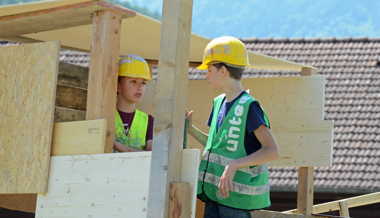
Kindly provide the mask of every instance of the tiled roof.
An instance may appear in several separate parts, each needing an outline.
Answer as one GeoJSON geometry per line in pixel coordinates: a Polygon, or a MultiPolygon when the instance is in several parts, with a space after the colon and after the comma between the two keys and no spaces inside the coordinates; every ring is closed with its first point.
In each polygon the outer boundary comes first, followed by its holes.
{"type": "MultiPolygon", "coordinates": [[[[321,69],[317,74],[326,76],[325,105],[325,120],[334,120],[334,135],[333,166],[329,168],[319,167],[315,168],[315,191],[336,191],[344,192],[349,190],[359,192],[371,192],[380,190],[380,38],[344,38],[306,39],[302,38],[292,39],[285,38],[281,39],[255,39],[242,39],[249,50],[284,59],[313,66],[321,69]]],[[[276,187],[297,187],[297,168],[270,168],[271,186],[276,187]]],[[[257,77],[280,76],[299,75],[299,73],[280,71],[248,70],[249,77],[257,77]]]]}
{"type": "MultiPolygon", "coordinates": [[[[380,38],[348,38],[284,38],[276,39],[270,38],[260,39],[254,38],[242,39],[248,49],[256,52],[320,68],[319,75],[325,75],[326,79],[325,120],[334,120],[334,137],[333,166],[329,168],[319,167],[315,168],[315,192],[369,192],[380,191],[380,38]]],[[[271,185],[274,190],[294,190],[297,185],[297,168],[276,168],[270,168],[270,175],[271,185]]],[[[89,66],[89,54],[77,52],[62,50],[60,60],[83,66],[89,66]]],[[[291,76],[300,75],[300,72],[284,71],[258,70],[248,69],[242,77],[260,77],[291,76]]],[[[205,71],[191,69],[189,73],[189,79],[204,79],[205,71]]],[[[0,41],[0,47],[8,42],[0,41]]],[[[156,78],[155,72],[152,79],[156,78]]]]}

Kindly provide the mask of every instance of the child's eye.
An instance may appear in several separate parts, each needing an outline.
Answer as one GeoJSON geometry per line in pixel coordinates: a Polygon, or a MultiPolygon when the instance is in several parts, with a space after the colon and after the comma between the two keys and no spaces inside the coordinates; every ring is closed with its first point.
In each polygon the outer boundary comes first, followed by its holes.
{"type": "Polygon", "coordinates": [[[136,80],[131,80],[131,83],[136,83],[136,80]]]}
{"type": "Polygon", "coordinates": [[[143,85],[146,85],[146,82],[142,82],[143,85]]]}

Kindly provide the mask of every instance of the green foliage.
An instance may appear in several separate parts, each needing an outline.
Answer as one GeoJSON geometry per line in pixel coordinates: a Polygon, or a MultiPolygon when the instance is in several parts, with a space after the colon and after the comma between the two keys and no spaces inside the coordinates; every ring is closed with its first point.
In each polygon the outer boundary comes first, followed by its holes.
{"type": "MultiPolygon", "coordinates": [[[[112,2],[124,7],[132,10],[150,17],[153,18],[157,20],[161,20],[161,15],[158,11],[154,12],[149,11],[146,7],[133,6],[128,2],[122,2],[118,0],[109,0],[112,2]]],[[[6,5],[22,3],[35,2],[39,1],[37,0],[1,0],[0,3],[0,5],[6,5]]]]}

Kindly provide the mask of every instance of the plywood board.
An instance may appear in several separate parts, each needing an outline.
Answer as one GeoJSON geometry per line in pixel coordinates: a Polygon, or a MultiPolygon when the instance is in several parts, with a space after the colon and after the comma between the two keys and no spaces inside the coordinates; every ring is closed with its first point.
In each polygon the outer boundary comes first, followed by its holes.
{"type": "MultiPolygon", "coordinates": [[[[36,213],[36,217],[94,217],[146,217],[150,167],[151,163],[151,152],[135,152],[133,153],[123,153],[84,155],[61,156],[51,156],[51,162],[48,193],[38,195],[36,213]]],[[[191,195],[190,198],[192,213],[192,217],[194,217],[196,194],[196,189],[198,174],[198,164],[200,156],[199,150],[184,150],[183,154],[182,175],[182,182],[186,182],[190,184],[191,195]]]]}
{"type": "Polygon", "coordinates": [[[97,120],[78,121],[59,123],[55,123],[53,127],[53,137],[51,149],[51,156],[68,155],[93,154],[99,154],[104,153],[104,149],[106,129],[106,125],[107,121],[103,119],[97,120]]]}
{"type": "Polygon", "coordinates": [[[0,110],[0,193],[45,193],[47,189],[47,184],[53,121],[58,65],[60,46],[60,42],[49,42],[5,47],[0,48],[0,101],[1,105],[0,110]]]}
{"type": "MultiPolygon", "coordinates": [[[[250,89],[250,93],[254,98],[258,100],[268,115],[271,126],[271,130],[279,146],[281,155],[279,159],[270,163],[271,166],[331,166],[332,162],[333,126],[332,121],[323,121],[324,105],[324,76],[300,77],[255,78],[242,79],[242,84],[244,89],[250,89]]],[[[187,109],[194,110],[193,117],[193,124],[207,134],[210,128],[206,125],[213,103],[213,98],[223,93],[211,89],[206,80],[190,80],[188,84],[187,109]]],[[[153,81],[147,85],[145,95],[141,102],[136,105],[139,109],[150,114],[154,114],[156,85],[153,81]]],[[[203,151],[204,147],[197,142],[193,137],[187,136],[187,142],[188,148],[197,148],[203,151]]]]}

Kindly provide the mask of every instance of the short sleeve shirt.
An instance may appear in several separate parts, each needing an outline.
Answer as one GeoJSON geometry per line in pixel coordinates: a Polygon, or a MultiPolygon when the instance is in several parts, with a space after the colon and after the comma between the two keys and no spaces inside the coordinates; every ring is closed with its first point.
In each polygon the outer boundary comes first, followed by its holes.
{"type": "MultiPolygon", "coordinates": [[[[244,144],[247,155],[249,155],[255,152],[261,148],[261,144],[258,140],[253,132],[257,129],[262,125],[267,126],[264,117],[263,112],[260,106],[257,102],[252,102],[250,105],[247,117],[245,137],[244,144]]],[[[217,122],[217,131],[218,131],[223,122],[226,115],[237,99],[238,99],[244,94],[248,94],[244,90],[239,96],[230,102],[226,102],[226,99],[224,99],[219,112],[217,122]]],[[[211,126],[213,115],[213,107],[207,122],[207,126],[211,126]]]]}

